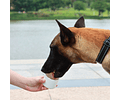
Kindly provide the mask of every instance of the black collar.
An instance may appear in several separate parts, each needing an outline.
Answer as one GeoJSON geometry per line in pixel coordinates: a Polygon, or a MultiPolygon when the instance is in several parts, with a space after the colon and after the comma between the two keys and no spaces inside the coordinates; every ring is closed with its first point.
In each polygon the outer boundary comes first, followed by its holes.
{"type": "Polygon", "coordinates": [[[109,38],[105,40],[101,49],[97,57],[96,61],[101,64],[102,64],[103,61],[106,55],[110,48],[110,36],[109,38]]]}

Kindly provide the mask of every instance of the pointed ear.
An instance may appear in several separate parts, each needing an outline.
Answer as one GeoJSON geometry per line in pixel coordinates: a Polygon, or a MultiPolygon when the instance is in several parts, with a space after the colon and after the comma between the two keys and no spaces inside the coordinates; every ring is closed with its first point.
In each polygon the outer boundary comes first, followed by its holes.
{"type": "Polygon", "coordinates": [[[75,24],[74,27],[78,28],[85,27],[84,19],[83,16],[79,18],[75,24]]]}
{"type": "Polygon", "coordinates": [[[60,34],[61,42],[63,46],[66,46],[70,44],[71,46],[74,42],[75,44],[75,38],[73,33],[67,28],[63,25],[57,20],[56,21],[58,24],[60,28],[60,34]]]}

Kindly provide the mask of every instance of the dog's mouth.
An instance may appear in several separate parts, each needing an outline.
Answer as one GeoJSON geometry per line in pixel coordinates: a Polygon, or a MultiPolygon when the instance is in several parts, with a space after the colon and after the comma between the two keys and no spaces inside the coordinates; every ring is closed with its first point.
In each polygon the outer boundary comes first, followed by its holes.
{"type": "Polygon", "coordinates": [[[48,73],[46,73],[47,77],[49,77],[49,78],[54,80],[58,80],[60,78],[55,78],[55,70],[54,72],[48,73]]]}
{"type": "Polygon", "coordinates": [[[43,68],[40,70],[48,76],[46,77],[50,77],[48,78],[55,80],[61,78],[66,72],[66,70],[60,71],[62,70],[52,70],[54,71],[50,70],[47,70],[47,69],[43,67],[43,68]]]}
{"type": "Polygon", "coordinates": [[[54,66],[58,66],[56,67],[55,68],[50,65],[51,64],[48,65],[45,63],[41,70],[43,73],[44,73],[50,78],[54,80],[55,80],[62,77],[69,69],[71,67],[72,63],[70,62],[65,61],[68,63],[61,63],[58,65],[52,65],[54,66]],[[48,66],[50,67],[45,67],[48,66]]]}

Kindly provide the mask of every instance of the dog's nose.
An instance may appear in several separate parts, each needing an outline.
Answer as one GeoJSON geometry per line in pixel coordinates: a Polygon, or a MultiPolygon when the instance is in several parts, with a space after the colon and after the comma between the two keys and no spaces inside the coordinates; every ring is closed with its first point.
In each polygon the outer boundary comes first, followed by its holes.
{"type": "Polygon", "coordinates": [[[43,66],[41,70],[43,73],[49,73],[48,69],[47,71],[43,66]]]}
{"type": "Polygon", "coordinates": [[[41,70],[43,73],[50,73],[54,71],[54,69],[47,68],[43,66],[41,70]]]}
{"type": "Polygon", "coordinates": [[[42,67],[41,71],[45,73],[45,69],[42,67]]]}

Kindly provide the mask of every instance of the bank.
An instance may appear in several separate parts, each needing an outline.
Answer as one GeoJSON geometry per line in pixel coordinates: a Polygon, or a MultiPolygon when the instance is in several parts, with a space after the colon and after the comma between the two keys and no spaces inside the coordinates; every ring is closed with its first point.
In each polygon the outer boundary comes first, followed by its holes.
{"type": "Polygon", "coordinates": [[[26,13],[20,12],[11,11],[10,14],[10,20],[45,20],[49,19],[47,20],[58,19],[77,19],[81,16],[84,16],[85,19],[108,19],[111,17],[107,14],[109,13],[106,11],[101,15],[103,16],[98,16],[98,11],[92,10],[88,8],[85,10],[80,10],[82,11],[74,10],[73,8],[70,8],[66,9],[61,9],[54,11],[52,11],[48,9],[42,9],[36,12],[34,11],[30,11],[26,13]]]}

